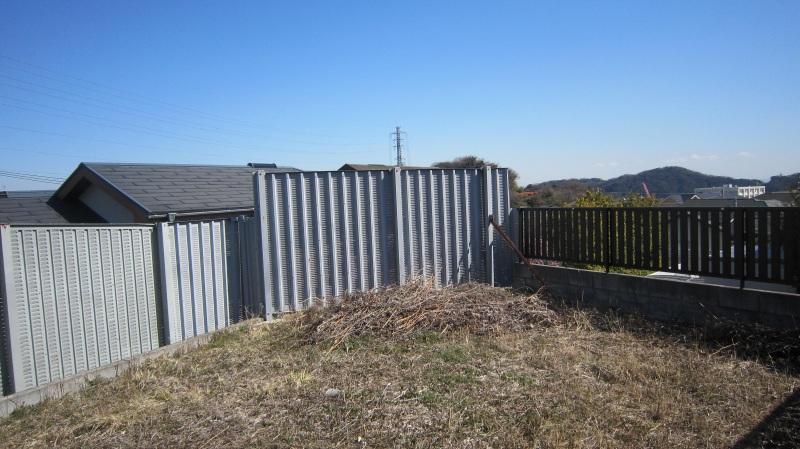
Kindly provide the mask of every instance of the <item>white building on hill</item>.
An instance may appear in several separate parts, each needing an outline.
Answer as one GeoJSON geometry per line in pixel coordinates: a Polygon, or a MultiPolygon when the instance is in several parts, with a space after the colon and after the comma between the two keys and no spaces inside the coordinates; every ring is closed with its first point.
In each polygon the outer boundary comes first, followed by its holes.
{"type": "Polygon", "coordinates": [[[730,184],[717,187],[697,188],[693,190],[697,197],[703,199],[723,199],[746,198],[754,198],[767,192],[765,186],[737,186],[730,184]]]}

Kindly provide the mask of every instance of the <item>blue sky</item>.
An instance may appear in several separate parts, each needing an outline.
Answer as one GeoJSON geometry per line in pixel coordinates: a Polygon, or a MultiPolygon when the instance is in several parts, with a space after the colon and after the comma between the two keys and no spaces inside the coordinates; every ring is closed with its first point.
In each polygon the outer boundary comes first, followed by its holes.
{"type": "MultiPolygon", "coordinates": [[[[408,134],[408,163],[420,165],[473,153],[519,170],[524,183],[567,177],[610,177],[666,165],[679,165],[709,173],[765,179],[774,174],[800,171],[800,1],[645,2],[312,2],[86,1],[54,2],[0,0],[0,170],[63,178],[81,161],[105,161],[242,164],[249,161],[272,162],[307,169],[335,169],[344,162],[390,162],[390,132],[399,124],[408,134]]],[[[0,189],[49,188],[46,184],[0,177],[0,189]]]]}

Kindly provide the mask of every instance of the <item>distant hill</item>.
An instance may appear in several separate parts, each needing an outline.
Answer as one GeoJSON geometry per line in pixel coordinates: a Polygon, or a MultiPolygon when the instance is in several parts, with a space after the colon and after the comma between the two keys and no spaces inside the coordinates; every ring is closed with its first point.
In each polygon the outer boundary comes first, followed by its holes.
{"type": "Polygon", "coordinates": [[[646,182],[651,193],[691,193],[696,188],[720,186],[726,184],[743,185],[763,185],[763,181],[755,179],[747,179],[708,175],[680,167],[671,166],[649,170],[634,175],[624,175],[605,181],[600,188],[607,192],[628,192],[635,191],[640,192],[642,188],[642,182],[646,182]]]}
{"type": "MultiPolygon", "coordinates": [[[[646,183],[652,194],[691,193],[696,188],[720,186],[726,184],[743,185],[765,185],[762,180],[737,178],[710,175],[675,166],[670,166],[645,171],[635,174],[628,174],[606,180],[595,178],[568,179],[548,181],[536,184],[530,184],[525,189],[528,194],[526,201],[531,205],[557,205],[568,204],[579,197],[588,189],[599,189],[607,193],[624,194],[631,192],[642,193],[642,182],[646,183]]],[[[771,182],[766,184],[768,192],[787,190],[797,183],[797,174],[788,176],[773,176],[771,182]]]]}
{"type": "Polygon", "coordinates": [[[766,188],[768,192],[772,192],[787,191],[797,188],[798,184],[800,181],[800,172],[789,175],[780,175],[772,176],[769,182],[766,183],[766,188]]]}

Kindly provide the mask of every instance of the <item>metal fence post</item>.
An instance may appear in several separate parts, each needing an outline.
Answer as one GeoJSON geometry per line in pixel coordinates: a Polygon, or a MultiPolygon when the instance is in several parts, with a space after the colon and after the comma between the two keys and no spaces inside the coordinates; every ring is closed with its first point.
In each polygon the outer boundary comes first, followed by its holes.
{"type": "Polygon", "coordinates": [[[397,275],[397,283],[402,286],[406,281],[406,276],[404,260],[405,239],[403,222],[404,223],[402,200],[402,173],[400,168],[396,167],[392,173],[393,188],[394,218],[395,248],[395,252],[394,256],[396,265],[397,275]]]}
{"type": "Polygon", "coordinates": [[[490,217],[493,213],[493,205],[491,191],[491,172],[492,168],[489,166],[484,166],[482,170],[483,174],[482,198],[483,208],[482,224],[486,238],[485,247],[485,260],[484,260],[486,275],[486,281],[490,286],[495,286],[494,271],[494,230],[489,221],[490,217]]]}
{"type": "Polygon", "coordinates": [[[259,261],[258,278],[262,286],[262,301],[264,305],[264,316],[266,320],[272,320],[273,316],[273,306],[268,284],[266,271],[269,267],[267,256],[267,249],[265,243],[268,237],[265,222],[267,219],[267,211],[265,173],[264,171],[256,171],[253,176],[254,183],[255,205],[255,218],[257,221],[257,233],[259,261]]]}
{"type": "Polygon", "coordinates": [[[172,274],[172,264],[167,262],[171,259],[168,252],[174,250],[174,248],[170,248],[167,243],[167,232],[170,232],[168,223],[159,223],[155,228],[156,236],[158,272],[161,290],[160,298],[162,315],[161,325],[164,344],[169,344],[181,340],[180,336],[176,334],[176,327],[178,323],[182,321],[180,317],[180,312],[176,310],[177,302],[176,293],[173,288],[174,282],[172,274]]]}
{"type": "Polygon", "coordinates": [[[15,378],[23,375],[21,368],[22,361],[16,348],[20,348],[19,334],[13,312],[14,302],[16,297],[13,279],[13,273],[11,249],[11,227],[6,224],[0,224],[0,306],[2,314],[0,317],[3,321],[0,327],[2,331],[0,335],[0,352],[2,356],[0,363],[0,374],[2,378],[3,393],[7,395],[13,393],[15,389],[14,382],[15,378]]]}

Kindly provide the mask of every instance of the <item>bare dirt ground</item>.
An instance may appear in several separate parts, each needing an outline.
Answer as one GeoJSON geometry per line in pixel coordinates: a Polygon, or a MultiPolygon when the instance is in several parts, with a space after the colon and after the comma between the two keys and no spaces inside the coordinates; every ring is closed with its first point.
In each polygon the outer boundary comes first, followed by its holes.
{"type": "Polygon", "coordinates": [[[254,324],[216,335],[208,346],[183,355],[152,360],[114,380],[96,383],[84,392],[19,410],[0,422],[0,447],[123,448],[366,447],[543,448],[654,448],[797,447],[800,410],[790,397],[800,385],[797,334],[722,325],[704,328],[667,327],[639,319],[566,308],[542,298],[472,284],[436,291],[419,284],[355,297],[337,306],[288,317],[274,324],[254,324]],[[788,399],[772,415],[773,407],[788,399]]]}

